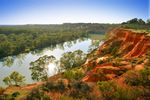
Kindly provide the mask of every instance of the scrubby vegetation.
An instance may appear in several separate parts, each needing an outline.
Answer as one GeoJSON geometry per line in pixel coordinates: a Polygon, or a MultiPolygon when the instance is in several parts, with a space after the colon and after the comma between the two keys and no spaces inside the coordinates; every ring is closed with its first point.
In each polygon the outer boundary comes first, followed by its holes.
{"type": "Polygon", "coordinates": [[[125,76],[127,84],[130,83],[131,85],[138,86],[140,85],[145,86],[150,86],[150,69],[142,69],[139,71],[128,71],[125,76]]]}
{"type": "Polygon", "coordinates": [[[101,81],[103,82],[99,82],[97,83],[99,87],[99,89],[102,94],[102,98],[106,100],[113,100],[111,99],[120,100],[136,100],[137,98],[142,96],[143,92],[140,88],[136,87],[130,88],[129,87],[125,89],[123,87],[119,86],[118,86],[112,81],[101,81]]]}
{"type": "Polygon", "coordinates": [[[73,71],[75,70],[68,70],[64,72],[64,77],[66,78],[70,81],[74,79],[76,79],[76,80],[80,78],[81,78],[81,77],[83,74],[81,70],[73,71]]]}

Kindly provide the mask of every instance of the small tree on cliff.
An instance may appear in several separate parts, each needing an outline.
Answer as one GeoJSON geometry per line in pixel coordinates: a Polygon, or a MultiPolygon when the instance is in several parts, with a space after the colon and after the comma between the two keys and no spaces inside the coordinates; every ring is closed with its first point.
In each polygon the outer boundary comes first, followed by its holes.
{"type": "Polygon", "coordinates": [[[13,84],[18,85],[24,85],[25,83],[24,84],[25,78],[25,76],[20,75],[18,72],[14,71],[14,73],[13,71],[9,77],[5,77],[3,80],[3,81],[6,85],[10,85],[9,86],[13,84]]]}

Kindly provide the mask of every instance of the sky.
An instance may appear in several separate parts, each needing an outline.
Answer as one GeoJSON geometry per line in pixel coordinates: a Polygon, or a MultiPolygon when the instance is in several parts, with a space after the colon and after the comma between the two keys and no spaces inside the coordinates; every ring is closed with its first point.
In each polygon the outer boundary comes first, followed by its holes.
{"type": "Polygon", "coordinates": [[[140,18],[144,20],[145,22],[149,17],[150,19],[150,9],[149,4],[150,6],[150,0],[0,0],[0,25],[12,25],[33,24],[52,24],[73,23],[120,23],[135,18],[140,18]]]}

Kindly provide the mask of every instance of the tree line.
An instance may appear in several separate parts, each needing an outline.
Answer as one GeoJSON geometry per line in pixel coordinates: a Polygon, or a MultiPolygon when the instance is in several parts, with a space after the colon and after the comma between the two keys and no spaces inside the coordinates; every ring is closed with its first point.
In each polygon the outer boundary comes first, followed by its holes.
{"type": "Polygon", "coordinates": [[[88,37],[88,32],[80,29],[78,30],[71,28],[54,28],[54,29],[43,27],[35,27],[13,26],[9,26],[7,27],[0,27],[0,57],[8,56],[9,55],[21,53],[26,52],[30,52],[28,51],[32,50],[45,47],[47,46],[54,45],[58,43],[61,43],[66,41],[71,40],[77,39],[81,37],[88,37]]]}

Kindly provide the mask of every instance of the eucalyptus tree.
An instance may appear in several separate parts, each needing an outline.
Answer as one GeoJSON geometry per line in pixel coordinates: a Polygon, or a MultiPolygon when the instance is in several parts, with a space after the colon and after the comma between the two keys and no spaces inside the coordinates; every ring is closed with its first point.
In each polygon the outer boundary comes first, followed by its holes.
{"type": "Polygon", "coordinates": [[[43,55],[45,56],[41,57],[35,61],[30,63],[31,67],[29,68],[32,72],[31,75],[33,80],[40,81],[41,80],[42,81],[46,81],[48,77],[48,67],[47,67],[49,63],[54,61],[55,60],[57,59],[52,55],[51,56],[45,55],[43,55]]]}
{"type": "Polygon", "coordinates": [[[70,51],[62,54],[62,58],[61,56],[59,63],[60,70],[70,70],[71,69],[79,66],[85,62],[84,57],[85,56],[83,52],[84,51],[78,50],[77,50],[73,52],[70,51]]]}

